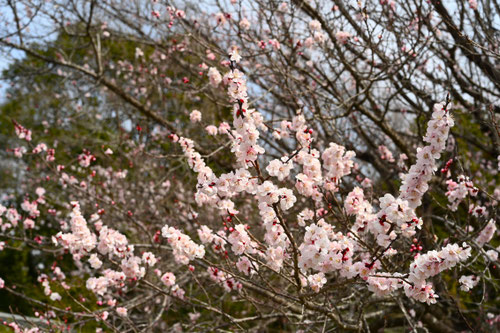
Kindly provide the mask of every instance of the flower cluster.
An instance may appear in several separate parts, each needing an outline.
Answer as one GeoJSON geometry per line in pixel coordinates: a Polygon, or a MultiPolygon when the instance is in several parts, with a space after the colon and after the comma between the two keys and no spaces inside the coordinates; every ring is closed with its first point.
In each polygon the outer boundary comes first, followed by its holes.
{"type": "Polygon", "coordinates": [[[443,271],[456,266],[459,262],[467,260],[471,255],[471,247],[464,243],[460,246],[455,244],[450,244],[438,251],[433,250],[421,255],[417,255],[414,261],[410,265],[410,271],[408,279],[409,283],[405,283],[404,286],[406,295],[422,302],[425,302],[429,304],[435,303],[438,296],[434,293],[432,286],[427,283],[426,279],[436,275],[443,271]]]}
{"type": "Polygon", "coordinates": [[[481,247],[492,239],[497,229],[496,224],[494,219],[490,219],[486,226],[483,229],[478,236],[477,235],[476,241],[481,247]]]}
{"type": "Polygon", "coordinates": [[[97,244],[97,239],[95,234],[91,232],[84,217],[82,216],[79,203],[75,201],[71,202],[73,209],[70,215],[71,219],[70,223],[71,233],[65,233],[59,232],[55,237],[54,241],[60,244],[65,248],[69,250],[75,260],[79,260],[95,248],[97,244]]]}
{"type": "Polygon", "coordinates": [[[395,161],[395,160],[391,151],[384,145],[380,145],[378,148],[378,151],[381,159],[386,161],[390,163],[394,163],[395,161]]]}
{"type": "Polygon", "coordinates": [[[386,230],[388,224],[392,223],[399,228],[403,236],[410,237],[414,235],[416,231],[416,228],[421,228],[423,221],[417,217],[414,210],[409,205],[408,201],[398,198],[394,198],[391,194],[386,194],[384,197],[380,198],[380,207],[381,209],[378,215],[379,221],[379,225],[383,226],[386,230]]]}
{"type": "Polygon", "coordinates": [[[375,275],[369,276],[366,281],[368,284],[368,289],[373,292],[378,296],[383,297],[381,296],[386,296],[393,292],[402,287],[402,279],[401,281],[402,274],[398,273],[392,273],[394,274],[386,273],[378,273],[375,275]]]}
{"type": "Polygon", "coordinates": [[[469,179],[469,177],[461,175],[457,178],[457,182],[455,182],[451,179],[447,180],[447,190],[446,195],[450,203],[448,206],[452,211],[456,211],[460,203],[468,194],[471,196],[476,196],[479,190],[473,184],[469,179]]]}
{"type": "Polygon", "coordinates": [[[235,279],[228,274],[222,271],[215,267],[208,267],[207,271],[211,280],[222,286],[227,292],[229,292],[233,290],[239,290],[243,287],[241,283],[236,281],[235,279]]]}
{"type": "Polygon", "coordinates": [[[29,142],[30,141],[32,140],[31,133],[32,132],[28,129],[24,127],[15,121],[13,121],[15,129],[15,132],[19,139],[23,139],[29,142]]]}
{"type": "Polygon", "coordinates": [[[376,224],[376,215],[372,213],[373,209],[371,203],[364,199],[364,191],[359,187],[355,187],[347,196],[344,202],[344,207],[347,215],[354,215],[356,218],[355,223],[352,229],[354,233],[359,233],[365,231],[368,227],[372,233],[376,234],[380,233],[373,229],[378,227],[376,224]]]}
{"type": "MultiPolygon", "coordinates": [[[[243,74],[237,69],[233,69],[224,76],[224,81],[228,82],[228,94],[232,101],[234,101],[233,112],[234,119],[233,124],[235,130],[232,133],[232,150],[235,154],[236,158],[240,165],[247,167],[253,162],[257,161],[257,156],[264,153],[264,148],[258,145],[259,135],[258,127],[263,125],[263,119],[260,113],[253,109],[249,109],[246,82],[243,74]]],[[[231,58],[233,62],[238,62],[240,57],[234,49],[231,54],[231,58]]]]}
{"type": "Polygon", "coordinates": [[[222,81],[222,77],[219,71],[214,67],[210,67],[208,71],[208,75],[210,83],[213,87],[217,87],[221,82],[222,81]]]}
{"type": "Polygon", "coordinates": [[[341,276],[348,277],[352,277],[358,274],[352,260],[354,253],[357,248],[353,239],[344,235],[340,232],[335,232],[332,226],[322,219],[316,224],[312,224],[306,227],[306,232],[304,237],[304,241],[299,248],[301,255],[299,259],[299,267],[304,270],[313,269],[325,273],[336,271],[340,272],[341,276]]]}
{"type": "Polygon", "coordinates": [[[89,167],[92,161],[93,163],[96,159],[97,158],[88,151],[84,151],[84,153],[80,154],[78,157],[78,159],[80,166],[85,167],[89,167]]]}
{"type": "Polygon", "coordinates": [[[242,224],[239,224],[229,230],[230,231],[229,235],[227,239],[232,246],[232,250],[236,255],[240,255],[244,253],[250,254],[255,252],[255,247],[258,245],[253,241],[252,241],[248,234],[246,230],[246,226],[242,224]]]}
{"type": "Polygon", "coordinates": [[[325,175],[326,181],[328,182],[338,183],[343,176],[349,175],[354,164],[352,160],[356,154],[352,151],[346,151],[344,147],[334,143],[330,143],[329,147],[325,149],[321,157],[323,161],[323,166],[327,171],[325,175]]]}
{"type": "Polygon", "coordinates": [[[103,255],[108,255],[110,259],[114,256],[121,258],[131,255],[133,252],[133,247],[128,245],[128,241],[126,236],[115,230],[106,226],[99,229],[99,241],[97,246],[97,250],[103,255]]]}
{"type": "Polygon", "coordinates": [[[176,262],[184,265],[197,258],[203,258],[205,254],[205,249],[203,245],[199,245],[192,241],[190,237],[184,234],[176,228],[165,225],[162,229],[162,236],[167,239],[169,244],[172,246],[174,258],[176,262]]]}
{"type": "Polygon", "coordinates": [[[460,289],[463,291],[468,291],[471,289],[472,289],[479,283],[480,279],[479,277],[472,275],[466,276],[464,275],[460,277],[459,281],[460,285],[460,289]]]}
{"type": "Polygon", "coordinates": [[[441,152],[445,149],[447,139],[450,128],[454,125],[454,121],[443,103],[439,103],[434,105],[432,117],[428,124],[427,132],[423,140],[429,144],[422,148],[417,148],[417,160],[415,164],[411,166],[409,172],[401,177],[402,183],[400,190],[400,198],[408,201],[409,207],[414,209],[420,205],[423,194],[428,190],[428,184],[435,170],[437,170],[436,161],[440,156],[441,152]]]}
{"type": "Polygon", "coordinates": [[[122,272],[115,271],[110,269],[103,270],[103,276],[97,277],[93,277],[89,278],[86,282],[86,288],[92,291],[95,295],[103,296],[107,293],[110,288],[123,288],[125,285],[126,275],[122,272]]]}

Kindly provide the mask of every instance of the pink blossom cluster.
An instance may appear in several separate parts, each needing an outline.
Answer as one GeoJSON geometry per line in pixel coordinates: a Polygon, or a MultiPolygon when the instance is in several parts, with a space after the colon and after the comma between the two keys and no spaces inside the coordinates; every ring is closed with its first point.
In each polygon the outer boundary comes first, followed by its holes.
{"type": "MultiPolygon", "coordinates": [[[[427,189],[427,184],[435,168],[435,161],[443,149],[449,129],[454,124],[441,103],[434,107],[434,112],[424,139],[430,145],[418,150],[417,162],[403,178],[400,197],[396,198],[388,193],[380,199],[380,211],[374,215],[372,205],[364,199],[362,188],[356,188],[346,197],[345,208],[347,214],[356,216],[356,221],[352,229],[352,234],[345,235],[340,232],[334,232],[333,227],[321,219],[306,227],[304,241],[300,246],[299,266],[304,272],[310,268],[320,272],[308,278],[310,287],[317,292],[326,282],[325,273],[338,271],[341,276],[348,277],[360,276],[368,281],[369,288],[380,294],[387,294],[403,286],[399,277],[386,273],[375,273],[380,267],[380,260],[371,260],[367,253],[360,252],[360,261],[353,262],[352,257],[361,248],[353,236],[366,230],[376,236],[377,243],[385,249],[382,255],[387,256],[397,253],[389,246],[399,234],[410,238],[422,224],[422,220],[416,216],[414,209],[427,189]]],[[[286,235],[278,210],[287,211],[298,201],[292,190],[278,187],[269,180],[260,181],[243,168],[218,177],[208,168],[199,154],[194,151],[192,140],[181,138],[179,140],[191,168],[198,173],[198,191],[196,196],[198,204],[209,204],[223,207],[229,214],[237,213],[230,198],[242,191],[256,196],[265,232],[264,239],[268,247],[264,254],[269,268],[280,271],[285,259],[289,258],[290,241],[286,235]]],[[[313,136],[302,114],[298,114],[290,122],[282,121],[280,129],[273,130],[273,136],[287,137],[294,131],[300,147],[290,158],[284,157],[272,160],[265,168],[269,175],[281,181],[289,176],[294,163],[301,165],[303,173],[297,174],[295,188],[301,195],[315,199],[319,203],[324,199],[319,187],[335,192],[342,177],[349,175],[354,165],[354,152],[345,150],[342,146],[332,143],[322,153],[311,147],[313,136]],[[320,155],[326,172],[323,177],[320,155]]],[[[233,151],[241,165],[246,168],[253,165],[259,155],[253,150],[259,138],[258,122],[253,118],[256,113],[247,111],[246,84],[241,73],[232,67],[231,72],[224,77],[231,99],[236,101],[234,109],[233,151]]],[[[255,247],[243,224],[229,228],[227,239],[236,255],[253,254],[255,247]]],[[[210,228],[204,226],[197,231],[203,244],[214,243],[213,250],[223,252],[226,235],[222,230],[215,235],[210,228]]],[[[421,291],[406,286],[408,296],[427,301],[433,297],[432,286],[425,285],[425,277],[419,280],[421,291]]],[[[237,269],[247,274],[254,272],[254,262],[245,257],[240,257],[237,262],[237,269]]],[[[315,216],[311,210],[304,210],[298,215],[299,223],[305,227],[305,222],[315,216]]],[[[225,278],[220,271],[212,271],[212,278],[220,282],[225,278]]],[[[380,149],[386,160],[394,160],[388,149],[380,149]]],[[[232,62],[240,61],[236,48],[231,55],[232,62]]]]}
{"type": "Polygon", "coordinates": [[[404,283],[404,287],[406,295],[415,299],[421,302],[425,302],[429,304],[435,303],[438,296],[434,293],[431,285],[426,282],[427,279],[438,274],[443,271],[456,266],[459,262],[467,260],[471,255],[471,247],[464,243],[460,246],[455,244],[450,244],[438,251],[433,250],[421,255],[417,255],[415,259],[410,265],[410,270],[408,280],[410,283],[404,283]]]}
{"type": "Polygon", "coordinates": [[[437,170],[436,161],[446,146],[446,142],[450,128],[454,125],[454,121],[443,103],[439,103],[434,105],[432,117],[428,124],[427,131],[423,139],[429,145],[417,149],[417,160],[415,164],[411,166],[409,172],[401,177],[402,183],[400,190],[400,199],[407,200],[410,208],[415,208],[420,206],[422,197],[429,187],[428,184],[432,177],[433,173],[437,170]]]}
{"type": "Polygon", "coordinates": [[[243,287],[241,283],[236,281],[235,279],[228,274],[219,269],[215,267],[208,267],[207,271],[211,280],[215,282],[221,286],[228,292],[232,291],[233,290],[239,290],[243,287]]]}
{"type": "Polygon", "coordinates": [[[175,274],[171,272],[166,272],[162,275],[161,271],[158,269],[156,269],[155,272],[158,277],[160,277],[161,282],[167,287],[170,288],[170,291],[173,296],[178,298],[180,299],[184,299],[185,291],[177,284],[176,283],[176,279],[177,281],[175,274]]]}
{"type": "Polygon", "coordinates": [[[37,281],[44,287],[44,293],[47,297],[48,295],[52,301],[58,301],[62,299],[61,295],[57,292],[53,292],[50,287],[50,282],[49,278],[46,274],[42,274],[38,277],[37,281]]]}
{"type": "Polygon", "coordinates": [[[242,18],[239,23],[239,27],[243,29],[244,30],[248,30],[251,26],[251,25],[250,21],[246,18],[242,18]]]}
{"type": "Polygon", "coordinates": [[[492,239],[497,229],[496,223],[494,219],[490,219],[486,226],[483,229],[479,234],[476,239],[477,244],[482,247],[492,239]]]}
{"type": "Polygon", "coordinates": [[[20,221],[22,217],[20,213],[14,208],[8,208],[8,209],[3,206],[0,205],[0,217],[3,213],[5,217],[9,222],[5,223],[2,223],[1,226],[2,231],[4,231],[10,228],[17,226],[20,221]]]}
{"type": "Polygon", "coordinates": [[[110,269],[106,269],[102,272],[104,276],[96,277],[92,277],[86,280],[86,288],[92,291],[95,295],[103,296],[107,293],[110,288],[121,288],[125,287],[126,275],[122,272],[115,271],[110,269]]]}
{"type": "MultiPolygon", "coordinates": [[[[295,187],[298,193],[306,197],[310,197],[319,202],[322,200],[323,196],[319,190],[323,180],[321,167],[321,163],[319,159],[320,153],[315,149],[311,149],[310,151],[302,150],[294,157],[294,160],[297,164],[302,165],[302,173],[297,174],[295,178],[296,180],[295,187]]],[[[329,183],[332,191],[336,190],[335,183],[329,183]]]]}
{"type": "Polygon", "coordinates": [[[334,143],[330,143],[329,147],[325,150],[321,156],[323,161],[323,166],[326,170],[325,177],[327,182],[331,182],[337,185],[341,178],[347,175],[349,175],[354,164],[352,160],[355,156],[355,153],[352,151],[346,151],[344,147],[334,143]]]}
{"type": "Polygon", "coordinates": [[[103,225],[98,219],[95,223],[96,230],[98,233],[98,240],[95,234],[91,232],[84,217],[82,216],[79,203],[75,201],[70,203],[73,207],[70,224],[71,233],[64,233],[60,232],[54,237],[54,241],[70,251],[77,264],[81,265],[80,260],[85,256],[90,255],[88,262],[93,269],[100,269],[103,264],[100,255],[90,252],[96,248],[101,256],[107,256],[111,259],[117,257],[121,259],[120,266],[121,272],[108,269],[104,270],[104,275],[99,277],[92,277],[87,280],[86,285],[89,290],[101,296],[105,295],[111,287],[122,287],[126,277],[133,279],[139,279],[145,276],[145,268],[142,266],[143,260],[133,254],[135,248],[128,244],[127,238],[122,234],[115,230],[103,225]]]}
{"type": "Polygon", "coordinates": [[[354,215],[356,219],[354,224],[352,228],[353,233],[360,233],[364,231],[368,228],[371,232],[375,234],[380,234],[373,228],[377,228],[376,223],[376,215],[372,213],[373,208],[370,202],[364,199],[364,193],[363,189],[359,187],[355,187],[347,196],[344,202],[344,207],[347,215],[354,215]]]}
{"type": "Polygon", "coordinates": [[[14,333],[37,333],[42,332],[40,328],[36,327],[31,328],[27,328],[19,326],[16,322],[11,322],[7,324],[7,322],[4,322],[3,324],[9,327],[13,330],[14,333]]]}
{"type": "Polygon", "coordinates": [[[278,207],[285,211],[291,208],[295,202],[296,198],[291,190],[286,188],[279,188],[270,181],[266,181],[256,188],[256,192],[259,210],[265,232],[264,239],[268,247],[265,253],[265,257],[268,264],[273,270],[280,270],[284,260],[288,257],[284,250],[289,246],[290,242],[277,215],[278,207]]]}
{"type": "Polygon", "coordinates": [[[250,254],[254,253],[257,245],[255,241],[252,240],[246,230],[246,226],[242,224],[239,224],[229,229],[229,235],[227,238],[228,242],[232,245],[232,249],[233,253],[237,255],[241,255],[244,253],[250,254]]]}
{"type": "Polygon", "coordinates": [[[186,265],[191,261],[197,258],[203,258],[205,254],[205,249],[203,245],[199,245],[192,241],[191,238],[177,229],[166,225],[162,229],[162,236],[167,239],[173,250],[174,259],[177,263],[186,265]]]}
{"type": "MultiPolygon", "coordinates": [[[[409,202],[400,198],[394,198],[391,194],[387,194],[380,198],[380,211],[378,214],[379,222],[378,224],[382,227],[384,231],[383,235],[385,235],[386,230],[391,224],[397,227],[396,230],[400,231],[404,237],[410,237],[414,235],[417,228],[420,229],[423,223],[422,219],[418,218],[413,208],[410,207],[409,202]]],[[[383,236],[382,236],[382,240],[378,243],[386,245],[388,240],[383,236]]],[[[389,238],[393,240],[396,234],[392,234],[389,238]]]]}
{"type": "Polygon", "coordinates": [[[42,152],[47,151],[47,145],[44,143],[39,143],[34,149],[33,147],[32,153],[34,154],[38,154],[42,152]]]}
{"type": "Polygon", "coordinates": [[[282,159],[275,159],[270,162],[266,168],[266,170],[270,176],[276,177],[280,181],[282,181],[289,176],[290,172],[293,167],[293,162],[289,159],[285,157],[280,158],[282,159]]]}
{"type": "Polygon", "coordinates": [[[133,279],[139,279],[144,277],[145,273],[145,268],[141,265],[143,262],[140,257],[139,257],[132,255],[122,259],[120,267],[126,277],[133,279]]]}
{"type": "Polygon", "coordinates": [[[315,274],[309,276],[307,280],[308,284],[313,291],[315,292],[319,292],[322,287],[327,283],[327,279],[325,278],[325,274],[322,272],[315,274]]]}
{"type": "Polygon", "coordinates": [[[403,275],[399,273],[386,273],[382,272],[380,273],[376,273],[376,275],[369,276],[366,281],[368,284],[368,289],[376,295],[381,297],[386,296],[397,290],[401,288],[403,283],[401,279],[403,275]]]}
{"type": "Polygon", "coordinates": [[[473,275],[469,275],[469,276],[464,275],[460,277],[459,281],[460,285],[460,289],[463,291],[468,291],[472,289],[479,283],[480,279],[478,276],[473,275]]]}
{"type": "MultiPolygon", "coordinates": [[[[258,143],[259,135],[258,127],[263,125],[263,119],[260,113],[253,109],[249,109],[246,82],[243,74],[237,69],[233,69],[225,75],[224,79],[228,84],[228,94],[231,100],[234,101],[233,111],[234,121],[233,120],[234,131],[232,131],[232,151],[235,155],[237,160],[241,166],[248,167],[251,163],[256,161],[258,156],[264,153],[264,149],[258,143]]],[[[239,56],[234,50],[231,57],[235,59],[234,62],[239,62],[239,56]]]]}
{"type": "Polygon", "coordinates": [[[394,164],[395,160],[391,151],[384,145],[380,145],[378,148],[378,151],[381,159],[394,164]]]}
{"type": "Polygon", "coordinates": [[[414,260],[410,265],[409,273],[407,279],[404,274],[396,273],[391,274],[387,273],[373,273],[366,279],[369,289],[379,296],[385,296],[398,289],[403,288],[407,296],[421,302],[429,304],[434,304],[439,296],[434,291],[431,283],[426,282],[427,279],[455,266],[460,262],[467,260],[471,255],[471,248],[464,242],[461,247],[457,244],[450,244],[438,251],[433,250],[426,253],[417,255],[414,260]]]}
{"type": "Polygon", "coordinates": [[[217,87],[222,81],[222,77],[219,71],[214,67],[210,67],[208,71],[208,76],[210,83],[213,87],[217,87]]]}
{"type": "Polygon", "coordinates": [[[106,226],[102,226],[104,227],[99,228],[99,239],[97,249],[102,255],[107,255],[110,259],[115,256],[119,258],[124,258],[132,255],[134,250],[133,246],[129,246],[126,236],[115,230],[106,226]]]}
{"type": "Polygon", "coordinates": [[[190,121],[193,123],[200,122],[202,118],[202,116],[201,112],[197,110],[193,110],[190,114],[190,121]]]}
{"type": "Polygon", "coordinates": [[[355,252],[358,248],[354,240],[349,237],[344,235],[340,232],[335,232],[332,226],[322,219],[316,224],[311,224],[305,228],[304,242],[300,245],[299,250],[301,255],[299,259],[299,267],[304,270],[313,269],[325,273],[337,271],[344,277],[352,277],[358,274],[352,259],[355,252]]]}
{"type": "Polygon", "coordinates": [[[23,202],[21,205],[22,210],[28,214],[29,214],[30,217],[35,218],[39,216],[40,215],[40,211],[38,209],[38,201],[36,200],[32,202],[26,199],[23,202]]]}
{"type": "Polygon", "coordinates": [[[344,31],[338,31],[335,36],[337,41],[341,44],[347,44],[348,40],[350,39],[352,35],[348,32],[344,31]]]}
{"type": "Polygon", "coordinates": [[[78,158],[78,159],[80,166],[85,167],[89,167],[91,162],[94,162],[96,159],[97,158],[88,151],[84,151],[84,153],[80,154],[78,158]]]}
{"type": "Polygon", "coordinates": [[[254,261],[245,256],[241,256],[238,260],[236,264],[236,268],[242,273],[246,275],[252,275],[256,273],[259,269],[259,265],[254,261]]]}
{"type": "Polygon", "coordinates": [[[88,254],[97,246],[97,239],[95,234],[91,232],[87,225],[87,222],[81,213],[79,203],[76,201],[72,201],[71,204],[73,207],[70,217],[71,217],[70,223],[71,233],[65,233],[59,232],[54,238],[54,242],[60,244],[65,248],[69,250],[75,260],[79,260],[88,254]]]}
{"type": "Polygon", "coordinates": [[[23,139],[29,142],[30,141],[32,140],[31,133],[32,132],[28,129],[24,127],[15,121],[13,121],[15,129],[15,132],[19,139],[23,139]]]}
{"type": "Polygon", "coordinates": [[[213,171],[208,167],[199,153],[194,148],[194,144],[192,140],[181,137],[182,138],[175,138],[181,146],[189,164],[192,170],[198,173],[198,180],[197,191],[195,195],[195,199],[198,205],[208,204],[216,207],[224,213],[237,214],[238,212],[235,208],[234,204],[229,198],[239,192],[252,189],[256,183],[256,179],[249,181],[251,177],[250,173],[244,169],[240,169],[233,173],[224,174],[217,178],[213,171]],[[249,189],[247,185],[252,185],[249,189]]]}
{"type": "Polygon", "coordinates": [[[472,180],[471,182],[468,176],[460,175],[457,179],[457,183],[451,179],[446,181],[448,190],[446,193],[449,203],[448,208],[453,211],[457,210],[460,203],[468,194],[471,196],[476,196],[478,192],[478,188],[474,186],[472,180]]]}
{"type": "Polygon", "coordinates": [[[404,237],[410,237],[415,234],[416,228],[420,228],[422,224],[422,220],[416,216],[414,209],[421,204],[421,200],[424,194],[429,188],[428,184],[435,170],[437,169],[435,160],[439,158],[441,153],[445,148],[445,144],[450,129],[453,125],[453,120],[445,108],[444,103],[439,103],[435,105],[431,120],[429,121],[427,130],[424,141],[430,144],[417,150],[417,160],[415,164],[411,166],[409,172],[401,176],[402,182],[400,189],[400,194],[398,199],[388,193],[380,199],[380,210],[377,216],[379,220],[378,224],[372,224],[372,228],[369,228],[377,238],[378,245],[387,246],[397,237],[397,232],[401,232],[404,237]],[[393,225],[398,228],[391,228],[393,225]],[[389,230],[392,230],[388,235],[389,230]]]}

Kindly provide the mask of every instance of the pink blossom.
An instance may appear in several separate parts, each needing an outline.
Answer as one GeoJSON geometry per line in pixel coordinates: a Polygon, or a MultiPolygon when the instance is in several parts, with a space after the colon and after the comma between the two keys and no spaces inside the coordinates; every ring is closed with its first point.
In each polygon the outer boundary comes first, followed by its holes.
{"type": "Polygon", "coordinates": [[[101,260],[98,257],[95,253],[90,256],[89,260],[88,260],[92,268],[97,269],[99,269],[102,265],[103,264],[101,260]]]}
{"type": "Polygon", "coordinates": [[[190,119],[192,123],[195,123],[201,121],[201,116],[202,118],[201,112],[197,110],[193,110],[190,114],[190,119]]]}
{"type": "Polygon", "coordinates": [[[240,21],[239,25],[243,30],[247,30],[249,29],[251,25],[248,19],[246,18],[244,18],[240,21]]]}
{"type": "Polygon", "coordinates": [[[287,158],[282,158],[282,160],[280,160],[276,159],[270,162],[266,168],[266,170],[269,174],[271,176],[277,177],[280,181],[284,180],[287,176],[288,177],[293,166],[293,164],[291,160],[287,162],[287,158]]]}
{"type": "Polygon", "coordinates": [[[316,20],[313,20],[309,22],[309,28],[313,31],[320,31],[321,29],[321,24],[320,22],[316,20]]]}
{"type": "Polygon", "coordinates": [[[161,276],[161,281],[168,287],[170,287],[174,285],[176,281],[176,278],[174,274],[170,272],[167,272],[161,276]]]}
{"type": "Polygon", "coordinates": [[[127,312],[128,312],[127,308],[123,307],[118,307],[116,310],[117,314],[121,317],[127,317],[127,312]]]}
{"type": "Polygon", "coordinates": [[[473,288],[479,283],[480,279],[479,277],[472,275],[466,276],[464,275],[460,277],[459,282],[461,286],[460,287],[461,290],[464,291],[468,291],[473,288]]]}
{"type": "Polygon", "coordinates": [[[350,37],[351,39],[351,34],[348,32],[342,31],[338,31],[335,36],[337,41],[342,44],[346,44],[348,41],[350,37]]]}
{"type": "Polygon", "coordinates": [[[178,263],[183,264],[188,264],[192,260],[196,258],[201,258],[205,255],[205,251],[204,246],[198,245],[192,241],[190,237],[182,233],[176,228],[165,225],[162,229],[162,236],[167,239],[173,250],[174,258],[178,263]]]}
{"type": "Polygon", "coordinates": [[[320,273],[322,272],[316,274],[308,276],[308,281],[309,285],[313,291],[317,292],[326,284],[327,280],[325,277],[324,273],[320,273]]]}
{"type": "Polygon", "coordinates": [[[488,223],[483,229],[478,236],[477,235],[476,241],[481,247],[492,239],[497,229],[494,219],[490,219],[488,223]]]}
{"type": "Polygon", "coordinates": [[[384,145],[380,145],[378,148],[378,151],[380,156],[382,160],[386,160],[387,162],[394,163],[395,161],[395,160],[391,151],[384,145]]]}
{"type": "Polygon", "coordinates": [[[217,127],[213,125],[210,125],[205,128],[205,129],[208,133],[208,134],[213,136],[217,135],[218,131],[217,127]]]}
{"type": "Polygon", "coordinates": [[[218,70],[214,67],[210,67],[208,72],[208,76],[210,81],[210,83],[213,87],[217,87],[220,83],[222,81],[222,77],[218,70]]]}

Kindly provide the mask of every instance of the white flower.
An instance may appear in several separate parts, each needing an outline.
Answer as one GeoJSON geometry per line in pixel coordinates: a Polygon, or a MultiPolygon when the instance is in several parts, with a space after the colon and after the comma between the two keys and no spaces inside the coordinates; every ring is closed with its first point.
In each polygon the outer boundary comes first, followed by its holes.
{"type": "Polygon", "coordinates": [[[293,164],[291,160],[287,162],[287,158],[282,158],[282,161],[277,159],[272,160],[268,165],[266,168],[266,170],[269,174],[271,176],[277,177],[280,181],[284,180],[290,173],[291,168],[292,170],[293,164]]]}
{"type": "Polygon", "coordinates": [[[494,250],[489,250],[486,252],[486,256],[487,255],[489,260],[493,261],[497,261],[498,257],[498,252],[494,250]]]}
{"type": "Polygon", "coordinates": [[[96,254],[92,254],[89,259],[89,262],[92,268],[97,269],[99,269],[102,265],[103,264],[101,260],[100,260],[96,254]]]}
{"type": "Polygon", "coordinates": [[[206,130],[208,134],[213,136],[217,135],[218,131],[218,128],[217,127],[213,125],[210,125],[205,128],[205,130],[206,130]]]}
{"type": "Polygon", "coordinates": [[[127,317],[127,312],[128,312],[127,308],[123,307],[118,307],[116,310],[117,314],[121,317],[127,317]]]}
{"type": "Polygon", "coordinates": [[[460,289],[463,291],[468,291],[476,286],[479,282],[480,278],[473,275],[467,276],[463,275],[459,280],[460,285],[461,283],[460,289]]]}
{"type": "Polygon", "coordinates": [[[248,19],[244,18],[240,21],[239,25],[243,30],[247,30],[249,29],[251,25],[248,19]]]}
{"type": "Polygon", "coordinates": [[[167,287],[171,287],[171,286],[175,285],[176,279],[175,275],[173,273],[169,272],[166,273],[161,276],[161,280],[167,287]]]}
{"type": "Polygon", "coordinates": [[[157,260],[154,254],[150,252],[144,252],[142,257],[142,261],[152,267],[153,266],[156,264],[157,260]]]}
{"type": "Polygon", "coordinates": [[[313,291],[317,292],[326,284],[327,280],[325,277],[324,273],[318,273],[308,277],[309,286],[314,290],[313,291]]]}
{"type": "Polygon", "coordinates": [[[53,301],[58,301],[62,299],[61,295],[59,293],[55,292],[56,293],[51,293],[50,298],[53,301]]]}
{"type": "Polygon", "coordinates": [[[237,48],[233,48],[229,55],[230,56],[230,60],[235,62],[238,63],[241,59],[241,57],[239,53],[237,48]]]}
{"type": "Polygon", "coordinates": [[[222,77],[218,70],[214,67],[210,67],[208,72],[208,76],[211,84],[213,87],[217,87],[220,83],[222,81],[222,77]]]}
{"type": "Polygon", "coordinates": [[[313,20],[309,22],[309,26],[312,31],[320,31],[321,29],[321,23],[317,20],[313,20]]]}
{"type": "Polygon", "coordinates": [[[201,112],[197,110],[193,110],[190,114],[190,119],[192,123],[195,123],[201,121],[202,116],[201,112]]]}

